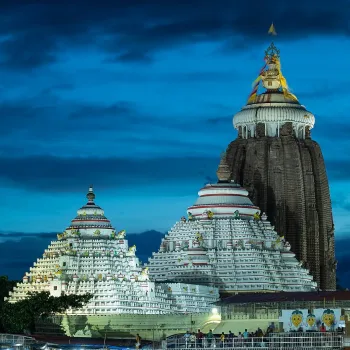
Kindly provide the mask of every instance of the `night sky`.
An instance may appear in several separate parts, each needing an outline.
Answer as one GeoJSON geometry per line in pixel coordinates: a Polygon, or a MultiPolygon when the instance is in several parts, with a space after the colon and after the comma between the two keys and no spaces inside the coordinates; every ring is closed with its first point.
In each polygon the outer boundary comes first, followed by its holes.
{"type": "Polygon", "coordinates": [[[274,1],[147,0],[51,1],[5,0],[0,2],[0,116],[0,187],[1,193],[0,274],[9,274],[11,278],[20,278],[29,268],[38,248],[42,249],[54,236],[51,232],[61,232],[68,226],[77,209],[85,203],[85,195],[90,184],[94,185],[97,203],[102,206],[116,228],[136,233],[152,230],[165,232],[186,212],[186,208],[195,201],[198,189],[210,179],[214,181],[220,154],[237,135],[232,125],[232,115],[244,105],[251,90],[251,86],[263,64],[264,52],[272,39],[266,33],[273,20],[278,34],[273,40],[281,52],[282,69],[292,91],[316,117],[316,124],[311,136],[320,143],[324,154],[330,183],[336,231],[338,270],[343,284],[350,286],[350,276],[347,272],[350,215],[350,157],[348,135],[350,131],[349,103],[350,5],[348,0],[326,1],[274,1]]]}

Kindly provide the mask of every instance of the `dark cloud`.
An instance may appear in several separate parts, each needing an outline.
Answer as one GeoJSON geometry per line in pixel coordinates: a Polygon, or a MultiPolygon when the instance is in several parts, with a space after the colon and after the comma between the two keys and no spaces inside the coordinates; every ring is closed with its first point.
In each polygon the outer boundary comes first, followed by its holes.
{"type": "MultiPolygon", "coordinates": [[[[43,252],[47,248],[51,241],[56,239],[56,234],[52,233],[35,233],[29,234],[21,232],[13,232],[0,235],[0,237],[8,236],[8,239],[1,238],[0,243],[0,257],[1,275],[8,275],[10,279],[21,279],[24,274],[29,271],[29,269],[38,258],[42,257],[43,252]],[[17,237],[17,239],[13,241],[12,237],[17,237]]],[[[153,252],[158,250],[162,238],[165,234],[160,232],[151,230],[139,234],[131,233],[127,233],[127,238],[130,245],[136,244],[137,248],[137,255],[142,262],[146,262],[153,252]]]]}
{"type": "Polygon", "coordinates": [[[337,271],[337,275],[340,281],[340,284],[345,287],[350,288],[350,271],[348,267],[349,267],[350,263],[350,257],[348,253],[350,248],[350,240],[345,238],[338,238],[340,239],[336,239],[336,257],[338,261],[337,271]]]}
{"type": "MultiPolygon", "coordinates": [[[[348,143],[348,136],[350,132],[350,125],[346,123],[346,115],[342,116],[338,114],[337,117],[338,121],[333,119],[332,116],[322,117],[323,121],[317,124],[317,129],[315,125],[315,130],[311,131],[313,135],[327,140],[335,140],[339,142],[343,142],[348,143]],[[332,119],[331,123],[328,122],[329,119],[332,119]]],[[[316,123],[318,118],[316,115],[316,123]]]]}
{"type": "Polygon", "coordinates": [[[232,116],[228,116],[222,117],[218,116],[220,117],[209,118],[205,121],[209,124],[214,125],[219,125],[223,124],[227,126],[231,118],[232,120],[232,116]]]}
{"type": "Polygon", "coordinates": [[[163,156],[158,158],[146,159],[108,158],[63,158],[47,156],[39,157],[28,157],[18,158],[0,157],[2,168],[0,175],[0,180],[5,183],[34,190],[51,192],[58,191],[75,191],[80,189],[81,184],[94,183],[100,188],[110,188],[132,186],[143,186],[147,184],[156,184],[160,182],[185,181],[202,181],[208,173],[214,173],[220,159],[208,156],[198,157],[179,157],[175,158],[163,156]]]}
{"type": "Polygon", "coordinates": [[[8,39],[3,41],[0,45],[0,67],[2,66],[8,69],[23,70],[30,69],[34,69],[43,65],[55,62],[57,49],[55,43],[51,38],[44,36],[38,36],[34,37],[28,33],[24,35],[15,35],[8,39]]]}
{"type": "MultiPolygon", "coordinates": [[[[130,146],[135,147],[135,151],[144,147],[154,148],[161,147],[165,150],[189,151],[196,143],[199,133],[207,133],[209,129],[208,125],[204,122],[208,111],[194,116],[170,116],[157,112],[158,116],[144,111],[135,103],[128,101],[119,101],[109,104],[95,104],[88,101],[80,102],[73,100],[64,100],[53,93],[59,89],[73,90],[72,84],[57,84],[42,90],[33,97],[15,101],[0,101],[0,112],[3,117],[0,132],[0,155],[12,154],[14,156],[21,156],[29,154],[56,154],[69,156],[78,151],[80,155],[85,156],[98,153],[112,155],[113,146],[130,153],[130,146]],[[91,147],[93,142],[96,147],[91,147]],[[122,148],[124,143],[128,144],[122,148]]],[[[202,147],[215,148],[216,146],[212,139],[207,138],[205,142],[200,141],[202,147]]],[[[215,125],[217,134],[225,130],[223,123],[215,125]]],[[[214,115],[217,108],[209,108],[214,115]]],[[[226,120],[230,123],[231,116],[226,120]]],[[[221,114],[220,108],[217,114],[221,114]]]]}
{"type": "Polygon", "coordinates": [[[105,61],[108,63],[124,62],[129,63],[152,63],[153,61],[152,57],[146,53],[142,52],[133,51],[133,52],[128,51],[120,54],[113,58],[115,59],[110,58],[105,61]]]}
{"type": "Polygon", "coordinates": [[[340,160],[334,159],[327,159],[326,163],[328,178],[329,176],[330,181],[349,180],[350,180],[350,159],[344,159],[340,160]]]}
{"type": "Polygon", "coordinates": [[[2,63],[10,68],[31,68],[56,61],[58,52],[68,45],[96,45],[110,54],[112,60],[116,59],[124,62],[149,61],[155,52],[175,45],[203,41],[231,41],[234,49],[246,49],[245,42],[265,38],[270,21],[274,20],[281,37],[285,39],[305,37],[316,34],[340,34],[349,35],[349,4],[347,0],[338,0],[337,6],[330,2],[307,1],[281,2],[277,6],[272,2],[253,1],[237,4],[230,0],[213,1],[209,0],[193,0],[184,2],[172,0],[162,1],[115,0],[88,1],[78,0],[73,2],[63,1],[42,2],[38,0],[29,2],[19,1],[0,5],[0,33],[4,38],[0,47],[3,57],[2,63]]]}
{"type": "Polygon", "coordinates": [[[322,81],[320,82],[314,82],[318,84],[317,85],[317,86],[311,90],[306,90],[298,92],[297,95],[299,99],[303,99],[307,100],[311,99],[315,99],[317,100],[327,98],[327,99],[331,99],[334,97],[338,97],[347,95],[347,91],[343,89],[344,83],[339,83],[330,85],[328,82],[322,81]]]}

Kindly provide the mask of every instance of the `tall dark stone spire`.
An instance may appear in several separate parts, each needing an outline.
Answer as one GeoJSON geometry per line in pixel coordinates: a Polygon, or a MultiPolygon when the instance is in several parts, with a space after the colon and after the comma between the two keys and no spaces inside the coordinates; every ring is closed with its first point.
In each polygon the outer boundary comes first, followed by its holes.
{"type": "Polygon", "coordinates": [[[238,138],[229,144],[226,153],[226,159],[233,179],[248,189],[253,203],[266,213],[278,232],[285,235],[297,256],[311,272],[321,289],[333,291],[336,287],[336,264],[334,248],[334,228],[329,187],[324,160],[320,147],[311,137],[310,131],[315,123],[315,116],[297,101],[297,97],[290,92],[286,80],[282,74],[279,53],[275,55],[276,47],[270,47],[265,54],[266,66],[262,69],[246,106],[234,116],[233,123],[238,132],[238,138]],[[261,94],[258,90],[261,86],[266,89],[261,94]]]}

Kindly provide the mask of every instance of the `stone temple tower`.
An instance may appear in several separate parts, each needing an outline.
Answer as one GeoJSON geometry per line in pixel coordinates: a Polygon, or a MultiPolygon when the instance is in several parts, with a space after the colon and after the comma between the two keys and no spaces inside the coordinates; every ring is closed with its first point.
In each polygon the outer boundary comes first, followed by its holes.
{"type": "Polygon", "coordinates": [[[336,286],[336,264],[334,248],[334,229],[329,188],[325,165],[320,146],[311,137],[310,131],[314,126],[315,118],[298,100],[289,90],[281,70],[279,49],[272,43],[265,53],[265,66],[261,69],[259,77],[255,80],[253,90],[246,105],[233,118],[234,128],[238,130],[238,138],[230,143],[226,152],[226,160],[230,167],[232,179],[247,189],[254,204],[267,214],[276,231],[285,235],[297,257],[309,270],[322,290],[334,290],[336,286]],[[260,84],[264,90],[261,94],[257,92],[260,84]]]}

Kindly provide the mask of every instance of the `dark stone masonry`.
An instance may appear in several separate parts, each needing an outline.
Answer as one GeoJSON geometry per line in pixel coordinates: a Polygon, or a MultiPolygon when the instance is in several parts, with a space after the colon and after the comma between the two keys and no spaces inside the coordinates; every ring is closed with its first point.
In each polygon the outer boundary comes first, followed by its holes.
{"type": "Polygon", "coordinates": [[[226,152],[226,159],[232,171],[231,176],[234,181],[244,186],[249,192],[253,203],[261,208],[266,214],[277,232],[285,237],[290,244],[298,259],[307,267],[322,290],[336,290],[336,263],[334,249],[334,229],[329,188],[325,165],[320,147],[317,142],[311,140],[309,130],[305,139],[298,139],[293,135],[291,123],[285,123],[280,129],[280,137],[265,137],[264,128],[257,126],[256,137],[245,139],[240,138],[241,132],[236,140],[230,143],[226,152]]]}

